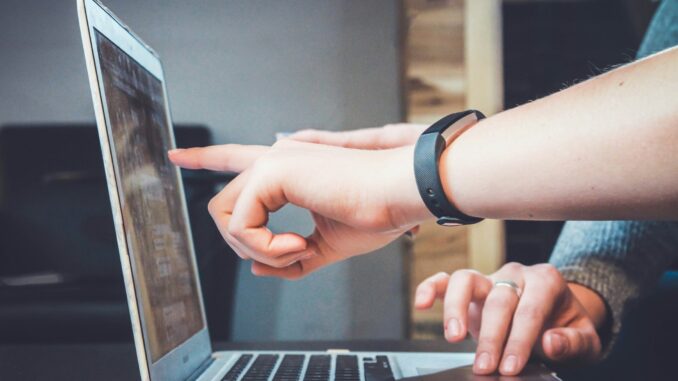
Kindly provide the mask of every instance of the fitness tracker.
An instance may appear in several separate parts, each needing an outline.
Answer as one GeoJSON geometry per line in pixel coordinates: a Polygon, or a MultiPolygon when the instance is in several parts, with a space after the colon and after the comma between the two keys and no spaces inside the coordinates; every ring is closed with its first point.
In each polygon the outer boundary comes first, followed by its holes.
{"type": "Polygon", "coordinates": [[[483,220],[482,218],[468,216],[455,207],[447,198],[444,192],[439,173],[439,163],[441,155],[447,145],[451,143],[461,134],[477,122],[486,117],[480,112],[473,109],[445,116],[425,130],[419,138],[415,146],[414,155],[414,170],[418,190],[426,206],[437,218],[437,224],[445,226],[452,226],[473,224],[483,220]]]}

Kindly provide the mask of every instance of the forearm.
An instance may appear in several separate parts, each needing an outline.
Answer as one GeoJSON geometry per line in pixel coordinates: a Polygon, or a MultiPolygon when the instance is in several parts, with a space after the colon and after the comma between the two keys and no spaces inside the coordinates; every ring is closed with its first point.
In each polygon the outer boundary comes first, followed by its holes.
{"type": "Polygon", "coordinates": [[[678,218],[678,134],[678,47],[616,69],[547,97],[485,119],[458,138],[443,154],[441,161],[441,177],[447,194],[462,211],[470,215],[503,219],[568,220],[678,218]]]}

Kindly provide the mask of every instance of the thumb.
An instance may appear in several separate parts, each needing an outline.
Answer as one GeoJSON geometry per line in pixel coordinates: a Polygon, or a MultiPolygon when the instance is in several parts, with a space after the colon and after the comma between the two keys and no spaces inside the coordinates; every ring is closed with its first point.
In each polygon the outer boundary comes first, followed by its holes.
{"type": "Polygon", "coordinates": [[[546,331],[542,337],[542,347],[545,358],[552,361],[558,362],[579,359],[579,360],[590,361],[594,360],[599,356],[601,349],[600,340],[594,328],[592,327],[575,328],[569,327],[555,328],[546,331]]]}
{"type": "Polygon", "coordinates": [[[327,250],[325,242],[320,233],[316,230],[311,236],[307,237],[308,246],[304,252],[310,254],[306,257],[286,267],[278,268],[261,263],[256,261],[252,263],[252,273],[258,276],[273,277],[277,277],[289,280],[297,280],[320,268],[341,260],[340,256],[327,250]]]}

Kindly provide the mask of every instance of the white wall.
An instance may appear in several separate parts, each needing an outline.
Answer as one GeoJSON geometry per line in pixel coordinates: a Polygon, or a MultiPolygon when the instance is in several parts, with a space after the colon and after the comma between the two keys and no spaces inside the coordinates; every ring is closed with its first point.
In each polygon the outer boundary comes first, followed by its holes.
{"type": "MultiPolygon", "coordinates": [[[[274,132],[312,127],[336,130],[375,125],[400,120],[398,73],[398,3],[390,0],[352,1],[325,0],[253,1],[108,0],[106,4],[163,56],[175,122],[204,123],[212,128],[217,142],[271,144],[274,132]]],[[[339,265],[296,283],[254,278],[245,267],[239,276],[235,323],[235,339],[293,339],[371,337],[400,337],[403,330],[400,269],[402,265],[400,248],[396,245],[375,256],[361,258],[339,265]],[[365,269],[378,269],[378,276],[365,269]]],[[[90,122],[93,116],[78,28],[75,0],[3,0],[0,4],[0,124],[20,122],[90,122]]],[[[290,210],[275,218],[274,225],[279,229],[310,230],[309,223],[298,210],[290,210]]]]}

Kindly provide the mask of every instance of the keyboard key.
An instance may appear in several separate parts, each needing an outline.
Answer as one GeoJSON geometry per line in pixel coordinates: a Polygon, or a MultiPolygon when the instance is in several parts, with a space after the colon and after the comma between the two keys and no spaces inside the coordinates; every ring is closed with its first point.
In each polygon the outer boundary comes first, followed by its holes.
{"type": "Polygon", "coordinates": [[[327,381],[330,377],[331,359],[331,355],[312,355],[309,360],[305,375],[304,376],[304,381],[327,381]]]}
{"type": "Polygon", "coordinates": [[[390,364],[387,356],[377,356],[373,359],[365,359],[363,364],[364,370],[365,381],[390,381],[394,380],[394,378],[390,364]]]}
{"type": "Polygon", "coordinates": [[[295,381],[299,380],[305,359],[305,355],[285,355],[273,378],[273,381],[295,381]]]}
{"type": "Polygon", "coordinates": [[[222,381],[236,381],[239,377],[244,369],[246,368],[253,356],[254,355],[248,354],[243,354],[239,358],[227,373],[222,379],[222,381]]]}
{"type": "Polygon", "coordinates": [[[261,354],[263,355],[258,355],[254,362],[248,370],[242,380],[245,381],[263,381],[268,380],[278,360],[279,356],[271,354],[261,354]]]}
{"type": "Polygon", "coordinates": [[[360,380],[360,374],[358,366],[358,360],[356,355],[339,355],[336,357],[335,372],[335,381],[353,381],[360,380]]]}

